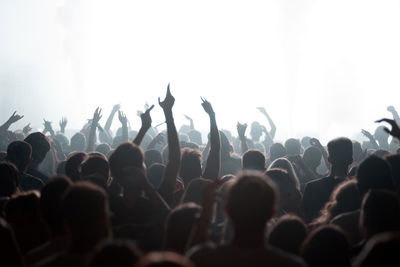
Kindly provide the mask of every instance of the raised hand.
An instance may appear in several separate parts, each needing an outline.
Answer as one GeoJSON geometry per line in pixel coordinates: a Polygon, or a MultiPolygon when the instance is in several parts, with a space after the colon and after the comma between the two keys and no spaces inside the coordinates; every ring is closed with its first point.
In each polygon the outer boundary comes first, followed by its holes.
{"type": "Polygon", "coordinates": [[[96,125],[97,127],[98,123],[102,117],[102,114],[101,113],[102,109],[98,107],[97,107],[93,115],[92,121],[92,125],[96,125]]]}
{"type": "Polygon", "coordinates": [[[247,128],[247,123],[243,124],[242,125],[239,121],[237,124],[237,128],[238,136],[241,137],[245,137],[245,133],[247,128]]]}
{"type": "Polygon", "coordinates": [[[23,129],[23,133],[26,135],[30,134],[28,133],[33,129],[30,127],[30,123],[26,125],[23,129]]]}
{"type": "Polygon", "coordinates": [[[43,124],[44,126],[44,131],[50,131],[48,132],[52,131],[52,127],[51,122],[44,119],[43,118],[44,122],[43,124]]]}
{"type": "Polygon", "coordinates": [[[160,98],[158,98],[159,104],[164,111],[168,110],[172,110],[173,104],[174,106],[175,99],[172,95],[170,91],[170,84],[168,84],[166,96],[164,100],[161,103],[160,98]]]}
{"type": "Polygon", "coordinates": [[[68,122],[67,118],[66,117],[62,117],[62,118],[59,123],[60,128],[62,133],[66,132],[65,131],[66,126],[68,122]]]}
{"type": "Polygon", "coordinates": [[[214,116],[215,114],[214,110],[213,110],[212,106],[205,98],[201,97],[202,102],[202,106],[206,113],[210,116],[214,116]]]}
{"type": "Polygon", "coordinates": [[[400,139],[400,129],[395,120],[384,118],[383,119],[377,120],[376,123],[378,123],[385,122],[390,124],[391,125],[391,129],[389,130],[386,126],[384,129],[385,131],[394,137],[400,139]]]}
{"type": "Polygon", "coordinates": [[[267,114],[266,109],[263,107],[257,107],[257,111],[258,109],[262,114],[266,115],[264,114],[267,114]]]}
{"type": "Polygon", "coordinates": [[[363,135],[369,139],[374,139],[374,138],[370,132],[366,130],[362,129],[361,132],[363,135]]]}
{"type": "Polygon", "coordinates": [[[115,113],[120,110],[121,106],[120,104],[117,104],[113,106],[112,112],[115,113]]]}
{"type": "Polygon", "coordinates": [[[22,116],[15,113],[18,111],[15,111],[8,120],[7,123],[11,124],[10,125],[18,121],[24,117],[22,114],[22,116]]]}
{"type": "Polygon", "coordinates": [[[183,114],[186,119],[190,121],[192,121],[192,118],[185,114],[183,114]]]}
{"type": "Polygon", "coordinates": [[[152,106],[145,111],[145,112],[140,115],[142,123],[142,127],[146,129],[149,129],[151,126],[152,120],[150,115],[150,111],[154,108],[154,105],[152,105],[152,106]]]}
{"type": "Polygon", "coordinates": [[[118,111],[118,115],[119,121],[122,123],[120,124],[127,125],[127,118],[125,114],[121,111],[118,111]]]}
{"type": "Polygon", "coordinates": [[[395,106],[390,105],[392,106],[388,106],[387,108],[387,112],[388,111],[392,113],[396,111],[394,107],[395,106]]]}

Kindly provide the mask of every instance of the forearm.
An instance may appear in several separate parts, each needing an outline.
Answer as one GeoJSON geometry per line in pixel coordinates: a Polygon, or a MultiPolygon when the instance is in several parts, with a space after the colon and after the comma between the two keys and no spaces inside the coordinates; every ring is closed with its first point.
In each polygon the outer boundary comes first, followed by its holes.
{"type": "Polygon", "coordinates": [[[276,132],[276,126],[268,114],[267,112],[265,115],[270,125],[271,129],[269,133],[270,136],[272,140],[274,139],[276,132]]]}
{"type": "Polygon", "coordinates": [[[109,130],[110,130],[114,117],[116,112],[113,110],[110,114],[108,118],[104,127],[104,130],[108,131],[109,130]]]}
{"type": "Polygon", "coordinates": [[[95,139],[97,124],[92,122],[91,127],[90,125],[90,130],[88,142],[87,147],[87,152],[91,152],[94,151],[95,145],[95,139]]]}
{"type": "Polygon", "coordinates": [[[133,143],[137,145],[137,146],[141,146],[140,145],[145,135],[149,128],[150,127],[144,127],[142,126],[139,131],[134,140],[133,139],[133,143]]]}
{"type": "Polygon", "coordinates": [[[207,159],[206,167],[204,172],[203,175],[204,178],[213,179],[218,179],[219,175],[220,167],[220,154],[221,148],[220,137],[215,117],[215,115],[211,115],[210,118],[210,150],[209,155],[207,159]]]}
{"type": "Polygon", "coordinates": [[[239,136],[240,142],[241,144],[242,156],[248,149],[247,141],[245,136],[239,136]]]}
{"type": "Polygon", "coordinates": [[[123,123],[122,126],[122,142],[127,142],[129,140],[128,133],[128,127],[126,123],[123,123]]]}

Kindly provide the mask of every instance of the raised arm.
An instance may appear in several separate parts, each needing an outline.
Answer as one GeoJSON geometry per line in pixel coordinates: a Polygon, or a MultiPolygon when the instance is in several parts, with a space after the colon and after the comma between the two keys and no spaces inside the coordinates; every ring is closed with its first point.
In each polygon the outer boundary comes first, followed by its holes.
{"type": "Polygon", "coordinates": [[[60,128],[60,132],[64,134],[65,132],[65,130],[67,123],[68,122],[66,117],[62,117],[62,118],[59,123],[60,128]]]}
{"type": "Polygon", "coordinates": [[[392,114],[394,120],[398,126],[399,124],[400,126],[400,117],[395,108],[393,107],[395,106],[390,106],[386,109],[392,114]]]}
{"type": "Polygon", "coordinates": [[[240,124],[238,121],[237,126],[238,137],[239,139],[241,144],[242,154],[243,155],[248,149],[247,141],[245,136],[245,132],[247,128],[247,124],[240,124]]]}
{"type": "Polygon", "coordinates": [[[117,112],[118,110],[119,112],[120,106],[121,105],[117,104],[115,106],[114,104],[112,111],[111,111],[109,116],[105,124],[104,129],[107,133],[110,130],[114,117],[117,112]]]}
{"type": "Polygon", "coordinates": [[[219,178],[220,165],[221,159],[220,152],[221,154],[221,145],[219,132],[216,121],[215,114],[211,104],[207,100],[202,98],[203,103],[202,104],[203,108],[208,115],[210,120],[210,151],[207,160],[205,169],[203,174],[203,178],[206,178],[215,180],[219,178]]]}
{"type": "Polygon", "coordinates": [[[315,147],[319,149],[321,151],[323,159],[324,159],[325,164],[328,170],[329,168],[330,170],[331,165],[328,159],[328,154],[324,147],[321,145],[320,141],[316,138],[311,138],[310,140],[310,144],[315,147]]]}
{"type": "Polygon", "coordinates": [[[193,121],[193,119],[187,115],[184,114],[185,118],[189,120],[190,124],[190,130],[194,130],[195,129],[193,121]]]}
{"type": "Polygon", "coordinates": [[[165,99],[161,102],[159,98],[159,104],[163,110],[165,116],[167,127],[168,149],[169,149],[168,158],[168,162],[166,167],[164,173],[163,179],[159,189],[160,194],[163,196],[167,203],[171,203],[173,199],[173,194],[176,182],[177,177],[179,172],[181,156],[180,153],[180,148],[178,136],[174,121],[172,110],[175,100],[170,91],[169,85],[168,84],[167,93],[165,99]]]}
{"type": "Polygon", "coordinates": [[[149,144],[147,148],[147,150],[152,149],[154,149],[157,143],[158,144],[164,144],[164,134],[162,133],[158,133],[152,140],[149,144]]]}
{"type": "Polygon", "coordinates": [[[87,146],[87,152],[89,152],[94,151],[95,147],[96,131],[99,121],[100,120],[102,116],[101,114],[101,110],[98,106],[95,111],[91,122],[90,129],[89,138],[87,146]]]}
{"type": "Polygon", "coordinates": [[[372,134],[369,131],[362,129],[362,131],[361,131],[364,136],[367,137],[374,148],[374,149],[378,149],[379,147],[379,146],[376,141],[372,134]]]}
{"type": "Polygon", "coordinates": [[[276,132],[276,126],[265,109],[264,107],[258,107],[257,109],[266,117],[271,128],[271,129],[268,133],[272,140],[274,139],[276,132]]]}
{"type": "Polygon", "coordinates": [[[126,115],[121,111],[118,111],[118,116],[120,123],[121,121],[122,127],[122,142],[127,142],[128,140],[128,124],[126,115]]]}
{"type": "Polygon", "coordinates": [[[400,129],[398,124],[397,124],[395,120],[385,118],[375,121],[378,123],[385,122],[390,124],[392,129],[389,130],[389,129],[385,127],[384,130],[388,133],[395,138],[397,138],[400,142],[400,129]]]}
{"type": "Polygon", "coordinates": [[[55,133],[52,127],[51,122],[44,119],[44,125],[43,123],[44,127],[43,134],[47,134],[45,133],[49,132],[51,137],[53,138],[55,137],[55,133]]]}
{"type": "Polygon", "coordinates": [[[152,105],[152,106],[145,111],[145,112],[140,115],[142,124],[140,129],[138,133],[133,141],[137,146],[141,146],[140,145],[147,131],[150,129],[152,121],[150,114],[150,112],[154,107],[154,105],[152,105]]]}
{"type": "Polygon", "coordinates": [[[24,117],[23,115],[21,116],[16,113],[16,110],[7,121],[1,126],[0,127],[0,132],[6,132],[12,124],[18,121],[24,117]]]}

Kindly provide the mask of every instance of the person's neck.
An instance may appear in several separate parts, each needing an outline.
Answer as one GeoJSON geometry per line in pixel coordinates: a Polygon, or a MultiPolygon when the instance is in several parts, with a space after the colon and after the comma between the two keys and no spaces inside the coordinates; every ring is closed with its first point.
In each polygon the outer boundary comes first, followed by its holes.
{"type": "Polygon", "coordinates": [[[265,247],[264,240],[264,233],[265,233],[264,229],[259,229],[261,230],[252,230],[241,232],[235,232],[234,235],[232,243],[235,247],[244,248],[263,248],[265,247]]]}
{"type": "Polygon", "coordinates": [[[332,177],[337,177],[335,176],[342,177],[346,177],[348,174],[348,166],[346,165],[339,166],[337,165],[332,165],[330,175],[332,177]]]}

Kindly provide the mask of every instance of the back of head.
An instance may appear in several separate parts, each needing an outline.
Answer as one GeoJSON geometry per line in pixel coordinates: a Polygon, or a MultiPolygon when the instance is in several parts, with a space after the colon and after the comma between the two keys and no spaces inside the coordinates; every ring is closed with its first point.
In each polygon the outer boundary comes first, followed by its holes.
{"type": "Polygon", "coordinates": [[[96,148],[96,151],[103,154],[103,155],[107,157],[107,156],[111,150],[111,148],[109,144],[105,143],[103,143],[99,144],[96,148]]]}
{"type": "Polygon", "coordinates": [[[382,190],[373,190],[368,192],[365,196],[363,200],[360,217],[360,221],[361,227],[365,232],[368,238],[378,233],[387,232],[391,232],[400,230],[400,203],[397,195],[391,192],[382,190]]]}
{"type": "Polygon", "coordinates": [[[62,206],[62,210],[65,224],[66,224],[68,231],[70,231],[73,239],[76,239],[80,242],[87,242],[87,239],[92,239],[89,241],[97,241],[108,236],[109,234],[107,196],[103,189],[93,184],[86,182],[77,182],[68,188],[64,195],[62,206]]]}
{"type": "Polygon", "coordinates": [[[79,132],[75,134],[74,134],[71,139],[71,150],[74,151],[79,151],[77,152],[85,151],[86,143],[86,139],[85,135],[79,132]]]}
{"type": "Polygon", "coordinates": [[[305,136],[301,138],[301,145],[302,145],[304,149],[306,149],[311,146],[310,142],[311,138],[310,136],[305,136]]]}
{"type": "Polygon", "coordinates": [[[298,190],[300,189],[300,183],[296,173],[291,162],[288,159],[284,158],[279,158],[277,159],[271,163],[268,169],[277,168],[281,169],[286,170],[288,174],[292,181],[295,185],[298,190]]]}
{"type": "Polygon", "coordinates": [[[82,162],[81,169],[81,177],[83,177],[95,174],[100,174],[107,180],[109,177],[110,171],[109,164],[107,160],[103,155],[103,157],[94,155],[95,156],[89,156],[89,158],[82,162]]]}
{"type": "Polygon", "coordinates": [[[313,170],[317,168],[320,165],[322,157],[322,153],[321,153],[320,149],[317,148],[313,146],[310,146],[305,150],[303,155],[303,159],[307,166],[313,170]]]}
{"type": "Polygon", "coordinates": [[[185,191],[183,197],[182,195],[181,203],[184,203],[193,202],[199,205],[203,204],[202,203],[202,192],[206,185],[210,183],[210,180],[205,179],[201,178],[196,178],[192,180],[191,181],[185,191]]]}
{"type": "Polygon", "coordinates": [[[400,189],[400,154],[390,154],[392,155],[387,155],[384,157],[390,165],[392,170],[392,176],[393,180],[398,192],[400,189]]]}
{"type": "Polygon", "coordinates": [[[14,194],[17,190],[18,182],[18,171],[14,165],[9,163],[3,162],[5,163],[0,163],[0,197],[9,197],[14,194]]]}
{"type": "Polygon", "coordinates": [[[183,148],[181,154],[181,164],[180,175],[183,179],[185,183],[185,185],[188,185],[192,179],[197,178],[202,176],[201,163],[202,158],[201,160],[202,155],[201,155],[200,151],[193,149],[187,148],[183,148]]]}
{"type": "Polygon", "coordinates": [[[171,211],[167,219],[165,235],[164,244],[164,249],[177,252],[183,254],[187,248],[188,243],[190,235],[193,229],[199,218],[201,210],[201,207],[194,203],[190,202],[178,206],[171,211]]]}
{"type": "Polygon", "coordinates": [[[270,168],[272,169],[268,169],[265,173],[277,186],[281,195],[284,192],[294,192],[296,189],[296,185],[292,178],[291,178],[286,170],[279,168],[270,168]]]}
{"type": "Polygon", "coordinates": [[[163,163],[163,161],[162,156],[160,151],[154,149],[150,149],[150,150],[145,151],[144,155],[144,159],[146,167],[149,168],[152,164],[157,163],[163,163]]]}
{"type": "Polygon", "coordinates": [[[227,212],[233,224],[235,231],[240,231],[244,232],[264,229],[266,222],[274,215],[278,201],[278,194],[276,189],[272,182],[263,174],[256,172],[245,172],[239,176],[239,177],[229,191],[228,200],[226,206],[227,212]]]}
{"type": "Polygon", "coordinates": [[[32,155],[32,149],[31,145],[24,141],[14,141],[8,145],[7,152],[7,158],[11,163],[15,164],[19,171],[20,171],[24,172],[28,166],[31,161],[32,155]]]}
{"type": "Polygon", "coordinates": [[[73,184],[68,177],[64,176],[56,176],[47,182],[41,191],[40,204],[41,213],[42,217],[52,231],[56,233],[64,233],[64,224],[63,217],[61,209],[62,197],[67,189],[73,184]]]}
{"type": "Polygon", "coordinates": [[[30,144],[32,148],[32,159],[33,163],[37,165],[43,161],[47,153],[50,149],[50,144],[46,136],[39,132],[35,132],[27,136],[24,141],[30,144]]]}
{"type": "Polygon", "coordinates": [[[357,170],[357,180],[360,193],[363,196],[368,190],[373,189],[384,189],[394,191],[394,183],[393,183],[391,167],[387,161],[381,158],[374,156],[370,156],[363,161],[362,161],[357,170]]]}
{"type": "Polygon", "coordinates": [[[288,155],[300,155],[301,153],[301,144],[299,140],[297,139],[291,138],[287,140],[286,139],[285,146],[286,150],[288,155]]]}
{"type": "Polygon", "coordinates": [[[132,143],[127,142],[122,144],[117,147],[111,155],[109,159],[109,163],[112,176],[117,180],[121,178],[124,174],[124,170],[128,167],[135,167],[143,169],[144,156],[143,152],[141,148],[132,143]]]}
{"type": "Polygon", "coordinates": [[[80,172],[80,168],[81,164],[88,156],[86,153],[82,152],[75,152],[71,155],[70,155],[66,162],[65,167],[65,173],[73,182],[78,181],[81,179],[80,172]]]}
{"type": "Polygon", "coordinates": [[[111,266],[128,267],[133,267],[138,261],[142,254],[138,248],[127,242],[120,240],[109,242],[104,242],[98,245],[94,250],[90,258],[88,267],[107,267],[111,266]]]}
{"type": "Polygon", "coordinates": [[[147,177],[149,181],[155,189],[158,189],[161,184],[163,178],[165,167],[165,165],[158,163],[153,163],[147,170],[147,177]]]}
{"type": "Polygon", "coordinates": [[[202,137],[200,132],[196,130],[192,130],[188,132],[188,134],[190,142],[193,142],[197,144],[198,145],[202,145],[202,137]]]}
{"type": "Polygon", "coordinates": [[[190,260],[183,256],[173,252],[153,252],[148,254],[147,254],[143,257],[140,260],[136,266],[139,267],[194,267],[194,265],[190,260]]]}
{"type": "Polygon", "coordinates": [[[332,165],[345,166],[346,166],[350,165],[353,161],[353,145],[351,140],[347,138],[341,137],[343,138],[338,138],[330,141],[327,146],[328,147],[329,159],[332,165]]]}
{"type": "Polygon", "coordinates": [[[253,149],[250,149],[243,154],[242,161],[242,168],[248,170],[254,170],[261,171],[261,172],[265,170],[265,157],[263,153],[261,151],[253,149]]]}
{"type": "Polygon", "coordinates": [[[335,267],[340,266],[342,267],[351,266],[350,259],[350,247],[349,242],[343,231],[339,228],[334,226],[323,226],[314,230],[303,243],[301,249],[301,254],[310,267],[330,266],[335,267]]]}
{"type": "Polygon", "coordinates": [[[270,160],[273,161],[279,158],[286,156],[287,152],[286,153],[286,148],[280,143],[273,143],[275,144],[271,145],[269,153],[270,153],[270,160]]]}
{"type": "Polygon", "coordinates": [[[308,233],[306,225],[302,219],[296,216],[292,215],[285,215],[279,219],[279,220],[272,228],[268,238],[268,243],[273,246],[293,254],[299,254],[300,248],[301,245],[306,238],[308,233]]]}

